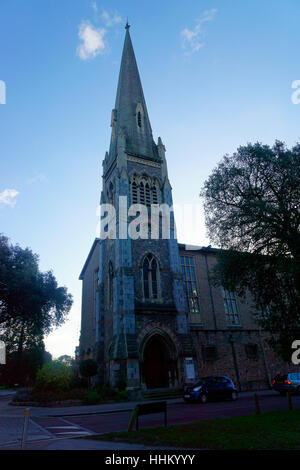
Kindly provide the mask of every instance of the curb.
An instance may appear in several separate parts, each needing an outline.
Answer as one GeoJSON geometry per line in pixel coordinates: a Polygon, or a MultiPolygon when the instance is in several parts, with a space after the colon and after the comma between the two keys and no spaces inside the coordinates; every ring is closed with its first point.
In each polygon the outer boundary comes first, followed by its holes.
{"type": "MultiPolygon", "coordinates": [[[[90,410],[83,411],[79,410],[73,413],[72,412],[68,413],[69,412],[64,413],[46,414],[40,416],[47,417],[66,417],[77,416],[98,415],[111,414],[115,413],[126,412],[131,412],[133,408],[138,402],[134,402],[130,408],[121,408],[106,410],[88,411],[90,410]]],[[[239,392],[239,398],[246,397],[244,398],[251,397],[256,393],[260,396],[269,397],[273,397],[278,395],[274,391],[270,390],[257,390],[259,391],[243,392],[239,392]]],[[[177,405],[184,404],[183,400],[177,399],[179,400],[169,403],[169,405],[177,405]]],[[[32,406],[27,402],[18,402],[17,406],[32,406]]],[[[147,401],[152,403],[158,400],[147,401]]],[[[54,406],[50,409],[54,410],[54,406]]],[[[42,408],[46,408],[45,406],[42,408]]]]}
{"type": "MultiPolygon", "coordinates": [[[[136,403],[129,408],[124,408],[111,410],[95,411],[78,412],[74,413],[66,414],[57,414],[49,416],[47,417],[65,417],[85,415],[97,415],[110,414],[124,412],[131,412],[136,403]]],[[[238,394],[240,398],[244,395],[245,399],[247,397],[252,397],[255,393],[259,395],[259,396],[272,397],[277,396],[277,394],[273,392],[272,394],[272,390],[258,390],[260,391],[246,392],[241,392],[238,394]],[[266,393],[266,392],[270,392],[271,393],[266,393]],[[260,393],[263,392],[265,393],[260,393]]],[[[169,404],[176,405],[184,404],[184,402],[183,401],[176,401],[169,404]]]]}

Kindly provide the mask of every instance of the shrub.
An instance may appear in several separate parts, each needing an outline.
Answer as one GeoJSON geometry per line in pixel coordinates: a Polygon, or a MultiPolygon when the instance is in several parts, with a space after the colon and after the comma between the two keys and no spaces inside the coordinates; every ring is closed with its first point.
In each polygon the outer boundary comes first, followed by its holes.
{"type": "Polygon", "coordinates": [[[14,402],[33,402],[45,404],[53,402],[58,402],[66,400],[82,400],[86,394],[86,389],[58,390],[38,390],[36,389],[31,391],[20,391],[15,394],[12,400],[14,402]]]}
{"type": "Polygon", "coordinates": [[[77,377],[75,376],[71,378],[70,384],[70,388],[73,389],[81,389],[88,388],[88,381],[86,378],[82,377],[77,377]]]}
{"type": "Polygon", "coordinates": [[[47,403],[68,400],[82,400],[86,394],[86,390],[78,389],[72,390],[34,390],[32,393],[33,401],[40,403],[47,403]]]}
{"type": "Polygon", "coordinates": [[[106,385],[102,386],[97,385],[99,386],[94,387],[94,391],[95,389],[99,394],[103,400],[109,400],[114,399],[117,393],[117,389],[109,387],[109,386],[106,385]]]}
{"type": "Polygon", "coordinates": [[[118,401],[127,401],[129,397],[128,395],[128,391],[126,390],[120,390],[119,392],[118,390],[116,397],[114,398],[118,401]]]}
{"type": "Polygon", "coordinates": [[[126,390],[126,387],[127,385],[125,380],[120,380],[119,382],[118,380],[117,386],[118,390],[122,391],[126,390]]]}
{"type": "Polygon", "coordinates": [[[43,366],[37,373],[35,388],[37,390],[59,391],[66,390],[70,387],[70,383],[73,375],[73,372],[71,368],[66,366],[58,361],[51,361],[43,366]]]}
{"type": "Polygon", "coordinates": [[[99,403],[102,399],[101,395],[96,391],[98,390],[89,390],[85,395],[82,400],[82,403],[85,405],[91,405],[99,403]]]}
{"type": "Polygon", "coordinates": [[[101,401],[124,401],[128,400],[128,392],[125,390],[118,390],[117,388],[113,388],[106,385],[102,386],[95,386],[93,390],[97,392],[101,399],[101,401]]]}

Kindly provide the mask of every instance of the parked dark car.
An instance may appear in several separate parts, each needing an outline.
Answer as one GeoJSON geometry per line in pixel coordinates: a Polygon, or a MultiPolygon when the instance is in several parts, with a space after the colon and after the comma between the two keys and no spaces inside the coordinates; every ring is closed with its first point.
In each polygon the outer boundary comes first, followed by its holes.
{"type": "Polygon", "coordinates": [[[272,381],[272,385],[274,390],[279,392],[282,395],[286,395],[287,392],[300,394],[300,373],[288,373],[286,374],[278,374],[272,381]]]}
{"type": "Polygon", "coordinates": [[[212,376],[206,377],[200,379],[192,385],[185,388],[184,396],[183,397],[186,402],[195,402],[206,403],[209,399],[215,400],[230,399],[235,401],[238,397],[238,393],[236,388],[234,384],[230,378],[226,376],[212,376]]]}

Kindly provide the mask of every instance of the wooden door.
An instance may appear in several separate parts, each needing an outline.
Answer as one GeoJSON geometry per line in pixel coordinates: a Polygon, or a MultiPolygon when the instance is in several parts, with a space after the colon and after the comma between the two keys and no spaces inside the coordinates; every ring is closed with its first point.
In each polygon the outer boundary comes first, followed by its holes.
{"type": "Polygon", "coordinates": [[[150,342],[146,345],[144,354],[145,376],[146,385],[148,389],[161,388],[168,387],[168,370],[167,366],[168,362],[168,351],[162,340],[158,338],[154,338],[148,341],[150,342]]]}

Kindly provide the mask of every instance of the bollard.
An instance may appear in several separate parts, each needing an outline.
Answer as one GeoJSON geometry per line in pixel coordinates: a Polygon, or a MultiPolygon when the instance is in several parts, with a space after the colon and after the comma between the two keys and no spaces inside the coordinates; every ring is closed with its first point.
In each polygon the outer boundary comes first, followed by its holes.
{"type": "Polygon", "coordinates": [[[138,418],[136,417],[137,411],[137,406],[135,406],[132,411],[132,413],[130,417],[128,426],[127,431],[127,432],[131,432],[135,421],[138,418]]]}
{"type": "Polygon", "coordinates": [[[287,392],[288,408],[289,410],[293,410],[293,408],[291,396],[290,392],[287,392]]]}
{"type": "Polygon", "coordinates": [[[260,414],[261,412],[260,408],[259,401],[257,394],[255,392],[254,397],[255,406],[256,414],[260,414]]]}
{"type": "Polygon", "coordinates": [[[26,444],[27,435],[29,418],[30,414],[30,408],[26,408],[24,412],[24,419],[22,436],[21,445],[21,449],[24,449],[26,444]]]}

